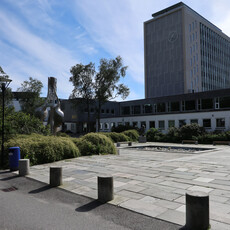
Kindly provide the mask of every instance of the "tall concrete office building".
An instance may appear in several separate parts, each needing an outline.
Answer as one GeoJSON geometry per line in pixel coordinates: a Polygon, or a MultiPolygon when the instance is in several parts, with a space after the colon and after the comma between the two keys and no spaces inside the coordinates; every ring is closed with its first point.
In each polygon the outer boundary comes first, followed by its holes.
{"type": "Polygon", "coordinates": [[[149,98],[188,93],[195,92],[199,92],[225,88],[230,88],[230,38],[226,35],[217,27],[186,5],[181,2],[177,4],[153,14],[153,19],[144,23],[144,41],[145,63],[145,97],[149,98]]]}

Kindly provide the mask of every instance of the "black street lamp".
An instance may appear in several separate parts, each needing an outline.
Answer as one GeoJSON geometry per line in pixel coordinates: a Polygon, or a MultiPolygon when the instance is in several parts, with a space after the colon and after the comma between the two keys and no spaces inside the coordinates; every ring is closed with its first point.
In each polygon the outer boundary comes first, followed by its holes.
{"type": "Polygon", "coordinates": [[[3,169],[4,165],[4,124],[5,108],[5,92],[9,85],[12,80],[8,78],[8,75],[4,74],[0,74],[0,84],[2,92],[2,142],[1,151],[2,149],[1,154],[1,166],[3,169]]]}

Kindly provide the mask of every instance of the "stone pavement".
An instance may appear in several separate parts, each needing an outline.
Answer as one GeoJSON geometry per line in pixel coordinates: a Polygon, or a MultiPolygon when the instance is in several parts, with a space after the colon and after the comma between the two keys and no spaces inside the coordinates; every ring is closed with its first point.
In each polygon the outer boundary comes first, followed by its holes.
{"type": "MultiPolygon", "coordinates": [[[[93,156],[76,158],[44,165],[39,165],[31,167],[31,173],[28,177],[47,183],[49,183],[49,166],[63,166],[63,184],[62,188],[78,194],[97,199],[97,176],[107,174],[114,176],[114,187],[115,199],[109,203],[116,205],[153,217],[181,225],[185,225],[185,193],[188,191],[203,191],[209,194],[210,200],[210,216],[212,229],[225,230],[230,230],[230,146],[186,145],[186,146],[214,148],[214,149],[201,152],[189,153],[167,152],[160,152],[120,147],[120,155],[93,156]]],[[[174,144],[155,143],[155,145],[170,145],[174,146],[174,144]]],[[[137,146],[144,145],[137,143],[133,146],[137,146]]],[[[178,144],[176,146],[185,146],[178,144]]]]}

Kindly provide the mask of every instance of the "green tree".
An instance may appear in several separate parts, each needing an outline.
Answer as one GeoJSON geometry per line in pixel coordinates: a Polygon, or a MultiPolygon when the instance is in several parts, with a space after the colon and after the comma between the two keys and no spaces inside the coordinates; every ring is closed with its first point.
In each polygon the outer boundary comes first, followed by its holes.
{"type": "Polygon", "coordinates": [[[88,65],[78,64],[72,67],[70,71],[72,75],[69,80],[73,85],[74,89],[72,90],[72,94],[70,95],[70,99],[75,99],[81,97],[85,100],[82,104],[82,100],[75,100],[78,106],[79,106],[80,103],[81,105],[85,102],[87,109],[88,116],[87,123],[87,132],[90,132],[90,104],[92,103],[94,96],[94,83],[93,83],[95,72],[95,66],[91,61],[88,65]]]}
{"type": "Polygon", "coordinates": [[[20,102],[22,109],[22,111],[29,114],[34,115],[36,114],[36,109],[41,106],[44,102],[44,98],[43,100],[40,96],[43,85],[42,82],[34,78],[30,77],[29,76],[29,80],[22,83],[20,88],[17,89],[18,92],[24,92],[21,99],[20,98],[20,102]]]}
{"type": "Polygon", "coordinates": [[[119,84],[120,77],[125,77],[127,68],[127,66],[123,66],[122,58],[119,56],[114,59],[101,59],[100,64],[97,72],[95,69],[95,65],[91,62],[87,65],[78,64],[72,67],[70,71],[72,75],[69,80],[73,83],[74,88],[69,98],[74,98],[81,97],[86,100],[86,103],[88,111],[88,120],[90,115],[89,112],[89,105],[93,98],[96,103],[97,107],[98,131],[100,130],[100,123],[101,111],[102,105],[108,101],[113,99],[120,95],[123,100],[129,95],[129,88],[123,84],[119,84]]]}
{"type": "Polygon", "coordinates": [[[123,99],[125,99],[129,94],[129,88],[123,84],[118,84],[119,81],[121,77],[125,77],[127,68],[127,66],[123,66],[122,58],[119,56],[114,59],[101,59],[100,62],[99,70],[96,75],[94,87],[95,87],[95,98],[97,101],[97,107],[98,131],[100,130],[100,126],[101,108],[104,103],[119,96],[123,99]]]}

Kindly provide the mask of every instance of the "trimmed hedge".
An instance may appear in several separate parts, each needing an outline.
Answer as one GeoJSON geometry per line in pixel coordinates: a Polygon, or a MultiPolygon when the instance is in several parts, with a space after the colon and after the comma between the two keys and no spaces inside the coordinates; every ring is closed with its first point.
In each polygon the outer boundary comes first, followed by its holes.
{"type": "Polygon", "coordinates": [[[99,133],[89,133],[79,139],[81,140],[76,142],[77,146],[79,149],[82,156],[90,155],[109,154],[116,154],[116,149],[111,139],[104,135],[99,133]]]}
{"type": "Polygon", "coordinates": [[[6,150],[10,147],[19,146],[21,153],[21,158],[29,158],[32,165],[37,164],[41,164],[48,163],[65,159],[72,158],[80,156],[79,148],[74,144],[70,138],[59,137],[51,136],[44,136],[36,134],[30,135],[20,135],[12,139],[6,143],[6,150]]]}
{"type": "Polygon", "coordinates": [[[130,138],[123,133],[109,132],[107,133],[100,133],[108,137],[115,143],[119,142],[123,142],[130,141],[130,138]]]}
{"type": "Polygon", "coordinates": [[[123,133],[123,134],[129,137],[130,141],[138,141],[139,135],[138,131],[136,130],[127,130],[121,133],[123,133]]]}

